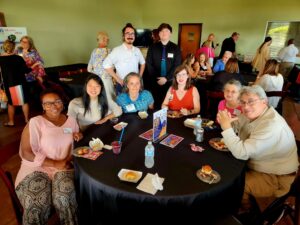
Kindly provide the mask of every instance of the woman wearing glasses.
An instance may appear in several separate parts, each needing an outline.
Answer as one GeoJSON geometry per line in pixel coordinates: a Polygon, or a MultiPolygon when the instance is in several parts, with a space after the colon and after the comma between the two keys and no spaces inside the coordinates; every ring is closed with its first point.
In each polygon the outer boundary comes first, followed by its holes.
{"type": "Polygon", "coordinates": [[[196,114],[200,112],[200,97],[197,88],[191,85],[191,78],[188,72],[188,68],[186,65],[182,65],[177,67],[175,71],[172,86],[170,87],[162,104],[162,108],[167,108],[170,110],[178,112],[179,114],[186,115],[196,114]]]}
{"type": "Polygon", "coordinates": [[[32,117],[22,133],[19,153],[22,160],[21,167],[18,173],[15,184],[16,188],[16,192],[24,209],[23,218],[23,224],[47,224],[50,214],[51,208],[54,207],[59,217],[62,224],[77,224],[76,212],[77,206],[75,195],[74,181],[74,176],[71,161],[72,157],[73,141],[79,141],[82,137],[75,119],[62,113],[63,109],[63,104],[60,94],[54,90],[45,90],[41,95],[41,101],[44,112],[41,116],[32,117]]]}
{"type": "Polygon", "coordinates": [[[113,100],[106,97],[105,90],[102,80],[96,74],[91,74],[87,79],[84,86],[83,91],[83,96],[78,98],[73,99],[69,104],[68,109],[68,115],[71,116],[77,120],[81,130],[85,130],[89,125],[94,124],[102,124],[109,120],[122,114],[122,110],[113,100]]]}

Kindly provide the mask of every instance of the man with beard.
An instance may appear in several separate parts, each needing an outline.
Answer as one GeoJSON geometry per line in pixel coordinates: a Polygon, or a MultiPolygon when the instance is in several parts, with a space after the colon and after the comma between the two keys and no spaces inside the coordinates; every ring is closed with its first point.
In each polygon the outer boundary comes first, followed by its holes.
{"type": "Polygon", "coordinates": [[[138,48],[133,46],[133,43],[135,39],[136,29],[128,22],[122,30],[123,40],[123,44],[114,48],[104,61],[103,66],[108,73],[115,79],[117,83],[116,88],[117,94],[121,93],[123,85],[123,80],[125,76],[131,72],[139,73],[142,77],[145,67],[145,60],[141,52],[138,48]],[[139,67],[140,64],[140,69],[139,67]]]}
{"type": "Polygon", "coordinates": [[[181,54],[180,49],[177,45],[170,41],[172,30],[172,28],[169,24],[163,23],[158,27],[160,41],[150,46],[148,50],[146,59],[147,65],[147,74],[144,80],[145,88],[151,91],[154,98],[154,103],[156,109],[160,108],[165,96],[168,89],[171,85],[175,69],[177,67],[181,64],[181,54]]]}

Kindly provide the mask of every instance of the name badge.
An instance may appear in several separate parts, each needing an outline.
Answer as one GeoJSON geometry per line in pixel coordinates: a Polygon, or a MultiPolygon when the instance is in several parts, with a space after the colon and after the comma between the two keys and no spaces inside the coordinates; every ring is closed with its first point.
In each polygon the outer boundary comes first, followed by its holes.
{"type": "Polygon", "coordinates": [[[66,134],[72,134],[72,128],[63,128],[63,133],[66,134]]]}
{"type": "Polygon", "coordinates": [[[172,53],[168,53],[167,56],[169,58],[174,58],[174,54],[172,53]]]}
{"type": "Polygon", "coordinates": [[[126,105],[126,109],[128,112],[132,112],[136,111],[135,105],[133,104],[128,104],[130,105],[126,105]]]}

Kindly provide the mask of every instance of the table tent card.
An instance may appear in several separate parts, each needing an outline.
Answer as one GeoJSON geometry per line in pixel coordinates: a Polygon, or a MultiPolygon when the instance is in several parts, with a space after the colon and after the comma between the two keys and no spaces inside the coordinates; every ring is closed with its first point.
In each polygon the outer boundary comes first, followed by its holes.
{"type": "Polygon", "coordinates": [[[153,114],[153,142],[157,142],[162,139],[167,135],[167,110],[168,109],[164,108],[158,111],[153,114]]]}

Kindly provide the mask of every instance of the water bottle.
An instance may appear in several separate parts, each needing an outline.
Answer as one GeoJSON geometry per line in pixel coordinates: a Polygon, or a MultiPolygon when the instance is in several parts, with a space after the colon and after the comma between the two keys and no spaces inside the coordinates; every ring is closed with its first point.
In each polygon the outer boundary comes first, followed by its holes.
{"type": "Polygon", "coordinates": [[[194,124],[194,135],[198,134],[197,133],[197,129],[198,130],[202,128],[202,122],[201,115],[197,115],[197,117],[194,124]]]}
{"type": "Polygon", "coordinates": [[[151,141],[149,141],[145,148],[145,166],[148,168],[152,168],[154,165],[154,147],[151,141]]]}

